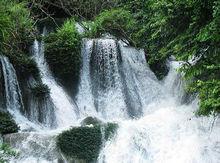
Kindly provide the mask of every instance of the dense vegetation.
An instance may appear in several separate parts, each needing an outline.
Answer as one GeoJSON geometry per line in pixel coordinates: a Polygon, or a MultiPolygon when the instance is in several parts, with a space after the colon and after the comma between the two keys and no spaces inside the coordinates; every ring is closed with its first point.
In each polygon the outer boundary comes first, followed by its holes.
{"type": "Polygon", "coordinates": [[[1,0],[0,3],[0,50],[4,55],[8,56],[11,61],[15,67],[18,73],[24,78],[26,78],[32,75],[37,78],[39,77],[39,72],[37,68],[36,64],[29,56],[29,48],[33,41],[35,28],[34,27],[34,23],[30,16],[30,11],[26,7],[27,3],[26,2],[22,2],[18,3],[17,1],[13,0],[1,0]]]}
{"type": "Polygon", "coordinates": [[[63,84],[68,86],[69,85],[73,84],[73,82],[77,83],[81,66],[81,37],[76,28],[75,22],[72,20],[68,20],[59,28],[54,32],[50,33],[49,35],[45,37],[45,56],[48,63],[52,71],[58,79],[60,79],[63,84]]]}
{"type": "MultiPolygon", "coordinates": [[[[83,160],[88,161],[95,161],[97,158],[99,154],[100,148],[101,150],[102,141],[103,139],[107,140],[112,137],[116,130],[117,126],[118,125],[113,123],[101,124],[97,124],[97,122],[95,119],[96,123],[92,126],[75,127],[67,131],[62,132],[58,137],[57,140],[57,145],[58,147],[64,155],[68,158],[83,160]]],[[[93,123],[94,121],[90,117],[89,120],[92,120],[93,123]]],[[[88,121],[88,118],[86,123],[90,124],[88,121]]]]}

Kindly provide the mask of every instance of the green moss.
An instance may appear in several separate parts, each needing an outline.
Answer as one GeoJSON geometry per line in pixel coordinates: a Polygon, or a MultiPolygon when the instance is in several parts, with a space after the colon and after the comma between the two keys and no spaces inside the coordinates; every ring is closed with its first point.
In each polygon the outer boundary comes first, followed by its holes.
{"type": "Polygon", "coordinates": [[[18,132],[19,128],[15,122],[10,114],[5,112],[0,112],[0,134],[6,134],[18,132]]]}
{"type": "Polygon", "coordinates": [[[62,27],[58,28],[55,32],[50,33],[49,35],[45,37],[45,56],[48,63],[52,71],[58,79],[60,79],[62,84],[68,84],[68,81],[72,83],[75,81],[77,82],[79,78],[80,69],[81,65],[81,39],[80,35],[77,30],[74,21],[69,20],[64,23],[62,27]]]}
{"type": "Polygon", "coordinates": [[[113,136],[116,130],[117,126],[117,124],[112,123],[108,123],[104,125],[96,125],[92,127],[85,126],[83,127],[75,127],[67,131],[65,131],[58,136],[57,141],[57,145],[58,147],[65,156],[69,158],[90,161],[95,161],[97,158],[99,154],[101,148],[102,142],[102,128],[104,129],[104,133],[105,133],[104,137],[106,140],[113,136]]]}

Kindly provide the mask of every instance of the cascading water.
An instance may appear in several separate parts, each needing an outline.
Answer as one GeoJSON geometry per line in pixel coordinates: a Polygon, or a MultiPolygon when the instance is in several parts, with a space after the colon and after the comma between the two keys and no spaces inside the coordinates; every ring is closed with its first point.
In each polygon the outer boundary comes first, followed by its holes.
{"type": "Polygon", "coordinates": [[[77,120],[90,116],[95,116],[105,121],[113,121],[118,123],[119,127],[114,137],[110,140],[102,142],[102,148],[97,162],[102,163],[207,163],[218,163],[220,159],[220,133],[219,122],[217,119],[214,124],[211,118],[196,117],[194,111],[198,108],[197,99],[188,104],[184,104],[180,102],[185,95],[182,81],[179,74],[175,70],[177,62],[170,62],[170,71],[164,82],[159,82],[146,63],[144,52],[130,47],[126,47],[116,40],[109,38],[102,38],[100,39],[84,39],[82,49],[83,64],[80,77],[79,91],[76,97],[76,102],[79,108],[79,115],[76,114],[76,107],[62,88],[55,80],[50,71],[44,58],[44,47],[43,42],[34,41],[34,58],[40,70],[43,83],[49,86],[52,100],[55,106],[55,115],[58,122],[58,130],[51,130],[32,132],[24,134],[13,135],[9,135],[4,138],[14,146],[22,151],[21,155],[17,162],[37,163],[46,162],[58,162],[62,157],[56,149],[55,142],[55,136],[61,131],[72,124],[79,125],[77,120]],[[214,128],[212,131],[210,127],[214,128]]]}
{"type": "Polygon", "coordinates": [[[39,42],[36,40],[35,39],[33,49],[34,47],[34,56],[33,56],[40,70],[42,78],[43,83],[47,85],[50,89],[50,95],[55,106],[55,111],[58,127],[67,127],[74,123],[75,122],[77,117],[76,114],[77,108],[68,96],[62,87],[56,82],[49,69],[44,57],[44,45],[43,41],[41,42],[39,42]]]}
{"type": "Polygon", "coordinates": [[[218,163],[220,159],[220,136],[219,134],[220,130],[218,121],[214,125],[212,121],[213,118],[201,118],[196,117],[194,112],[198,107],[198,102],[196,98],[190,105],[180,105],[179,101],[185,91],[172,91],[178,89],[182,86],[179,74],[177,74],[174,68],[174,62],[171,62],[171,69],[169,74],[160,88],[165,94],[156,101],[151,101],[153,103],[143,108],[149,110],[140,119],[123,121],[119,122],[119,128],[115,137],[106,143],[100,154],[98,162],[101,163],[111,163],[115,162],[126,163],[190,163],[218,163]],[[213,130],[209,129],[213,126],[213,130]]]}
{"type": "Polygon", "coordinates": [[[131,118],[132,117],[133,118],[142,116],[145,107],[154,101],[159,100],[157,99],[161,98],[162,90],[160,85],[155,76],[146,63],[144,51],[142,50],[138,50],[134,48],[130,47],[126,47],[121,44],[120,43],[121,65],[120,64],[121,69],[122,79],[124,87],[124,94],[127,106],[127,110],[131,118]]]}
{"type": "Polygon", "coordinates": [[[1,56],[0,55],[0,60],[1,62],[4,79],[5,89],[6,103],[6,107],[11,113],[16,112],[25,112],[24,110],[21,93],[17,78],[15,70],[11,64],[10,63],[7,57],[1,56]]]}
{"type": "Polygon", "coordinates": [[[21,92],[17,78],[15,70],[11,63],[9,61],[7,57],[3,56],[0,55],[0,61],[2,69],[4,81],[4,90],[0,90],[3,92],[4,92],[6,106],[5,106],[7,111],[9,111],[12,116],[13,116],[15,120],[19,125],[21,130],[28,128],[33,128],[38,129],[41,127],[31,122],[26,118],[23,115],[27,114],[25,112],[21,94],[21,92]]]}
{"type": "MultiPolygon", "coordinates": [[[[122,85],[120,77],[119,68],[119,57],[117,49],[117,44],[115,40],[111,39],[96,39],[92,40],[84,40],[84,45],[85,49],[82,54],[83,60],[83,66],[80,86],[79,93],[77,97],[77,102],[80,107],[80,111],[88,108],[93,110],[93,114],[97,114],[100,118],[108,119],[112,119],[122,117],[127,117],[126,108],[122,91],[122,85]],[[82,101],[89,101],[89,103],[82,103],[82,101]]],[[[89,111],[83,114],[89,114],[89,111]]]]}

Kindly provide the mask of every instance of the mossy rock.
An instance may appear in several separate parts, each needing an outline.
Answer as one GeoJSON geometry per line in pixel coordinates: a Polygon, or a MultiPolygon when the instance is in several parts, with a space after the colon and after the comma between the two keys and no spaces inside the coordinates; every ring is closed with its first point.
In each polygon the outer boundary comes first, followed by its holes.
{"type": "Polygon", "coordinates": [[[117,124],[113,123],[109,123],[100,125],[94,125],[91,127],[87,126],[77,127],[73,127],[73,128],[58,135],[57,140],[57,145],[60,150],[68,159],[72,159],[83,160],[90,162],[95,161],[98,157],[102,145],[103,135],[105,140],[107,140],[111,137],[112,137],[115,132],[117,128],[117,124]]]}
{"type": "Polygon", "coordinates": [[[0,111],[0,134],[4,134],[3,135],[5,134],[14,133],[18,132],[19,128],[15,122],[12,117],[8,112],[4,112],[0,111]]]}

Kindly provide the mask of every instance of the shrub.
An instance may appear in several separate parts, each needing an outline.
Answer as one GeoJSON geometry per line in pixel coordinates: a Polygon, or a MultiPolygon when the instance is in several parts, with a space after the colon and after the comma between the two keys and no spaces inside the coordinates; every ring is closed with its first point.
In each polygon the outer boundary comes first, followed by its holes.
{"type": "Polygon", "coordinates": [[[30,16],[30,13],[28,8],[26,8],[27,4],[26,2],[20,2],[13,0],[7,1],[9,0],[1,0],[0,3],[0,45],[2,45],[0,51],[5,55],[9,57],[10,61],[14,64],[16,71],[23,75],[23,76],[27,77],[31,75],[38,77],[39,77],[38,70],[36,65],[33,60],[29,57],[28,52],[29,54],[29,48],[33,41],[34,37],[34,30],[35,32],[34,24],[30,16]]]}
{"type": "Polygon", "coordinates": [[[64,23],[62,27],[59,28],[54,32],[45,37],[45,56],[48,63],[52,71],[58,79],[60,79],[62,84],[68,84],[67,81],[69,81],[73,84],[73,81],[78,81],[80,71],[81,63],[81,39],[80,35],[77,31],[75,24],[75,22],[71,20],[69,20],[64,23]]]}
{"type": "Polygon", "coordinates": [[[19,128],[15,122],[10,114],[5,112],[0,112],[0,134],[6,134],[18,132],[19,128]]]}
{"type": "Polygon", "coordinates": [[[94,161],[97,159],[102,143],[102,131],[101,127],[103,127],[105,133],[104,137],[106,140],[110,138],[113,134],[117,128],[117,124],[109,123],[108,123],[104,125],[96,125],[92,127],[75,127],[67,131],[65,131],[58,136],[57,141],[57,145],[58,147],[61,151],[67,158],[78,159],[89,161],[94,161]]]}
{"type": "Polygon", "coordinates": [[[17,157],[18,155],[18,153],[11,148],[8,144],[1,144],[1,141],[0,144],[0,163],[4,163],[9,162],[10,159],[13,158],[17,157]]]}
{"type": "Polygon", "coordinates": [[[91,29],[88,34],[91,37],[99,37],[103,34],[105,33],[109,33],[119,38],[126,39],[132,44],[134,44],[134,43],[131,38],[132,30],[135,24],[135,18],[134,20],[130,12],[126,10],[119,8],[121,9],[113,9],[104,11],[98,15],[95,19],[94,23],[91,28],[91,29]]]}
{"type": "Polygon", "coordinates": [[[50,94],[50,90],[48,86],[42,83],[38,84],[35,84],[34,87],[31,88],[31,90],[34,96],[38,97],[39,98],[44,97],[50,94]]]}

